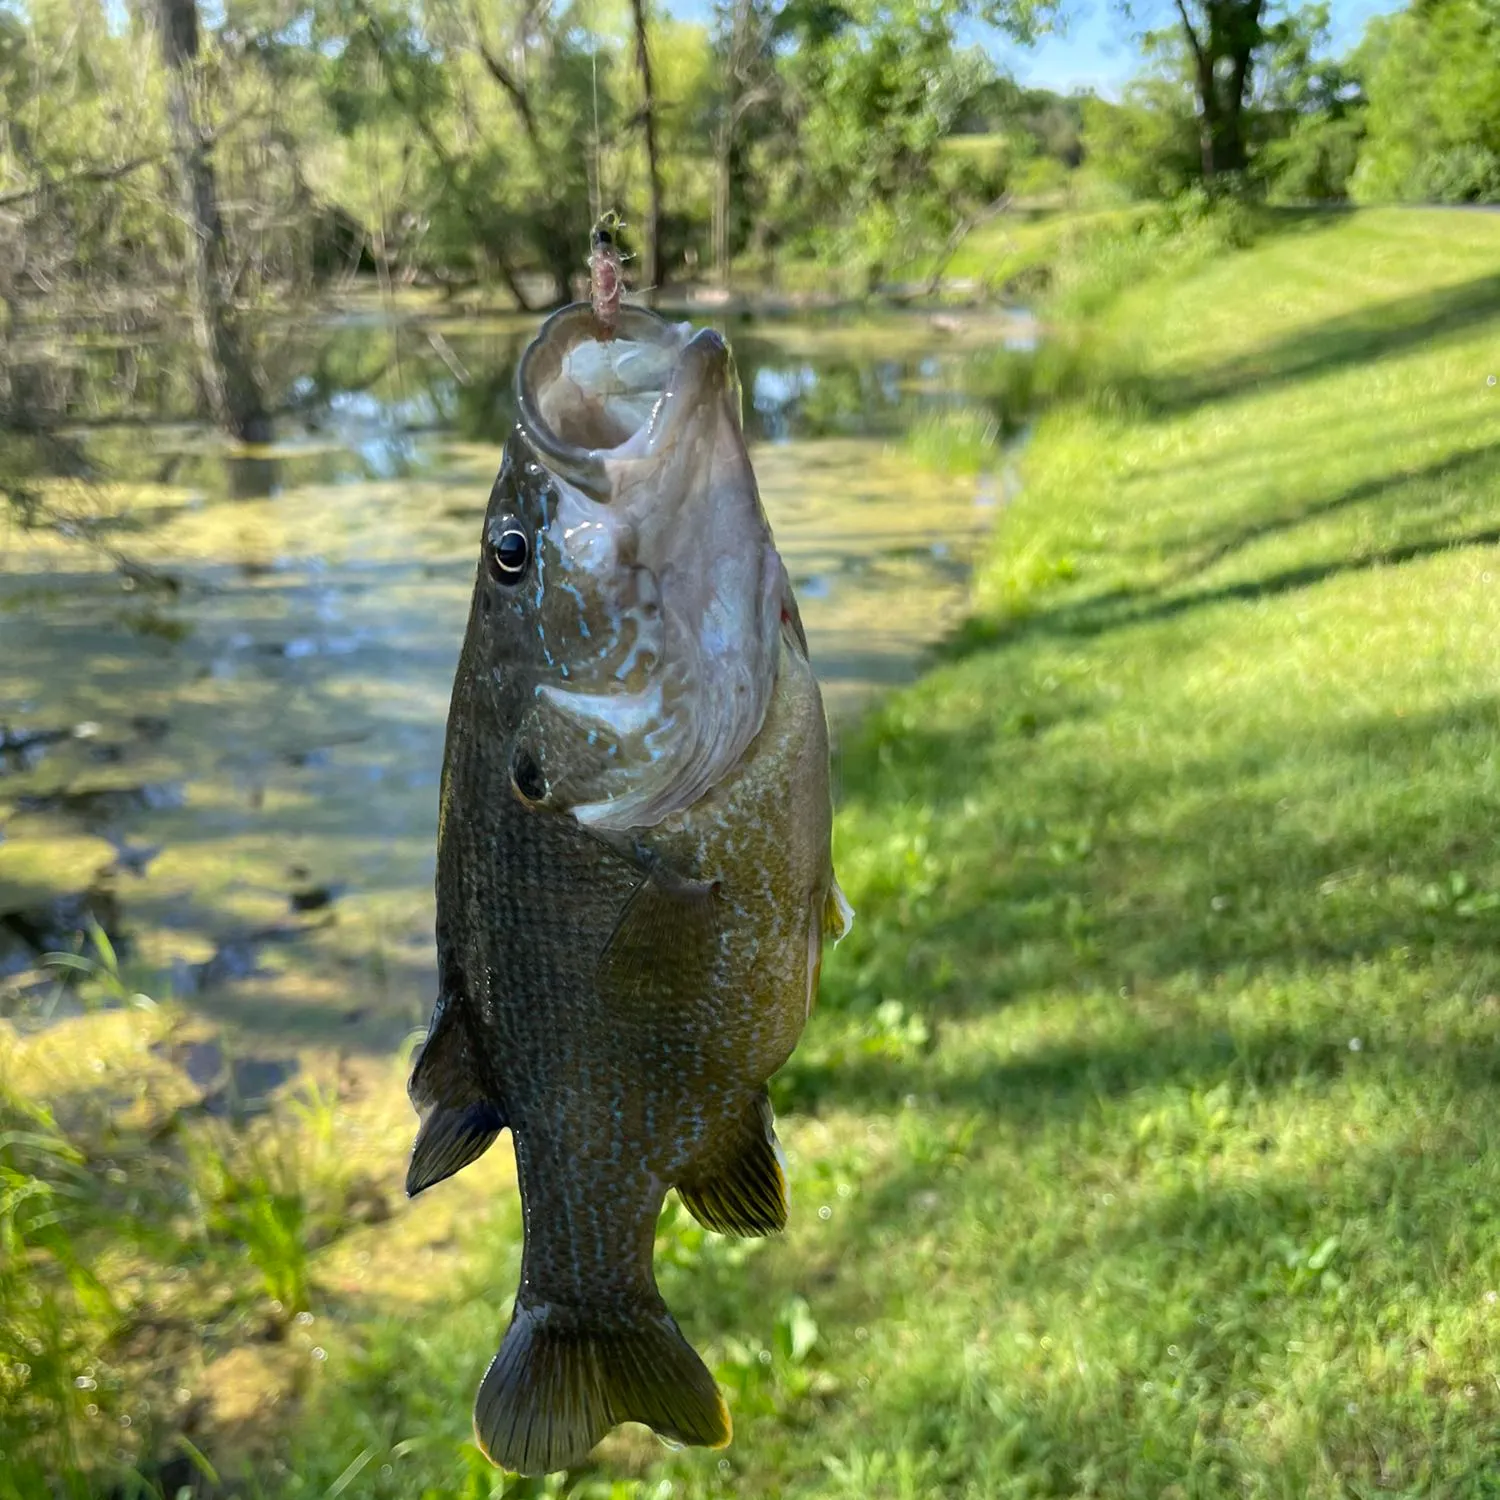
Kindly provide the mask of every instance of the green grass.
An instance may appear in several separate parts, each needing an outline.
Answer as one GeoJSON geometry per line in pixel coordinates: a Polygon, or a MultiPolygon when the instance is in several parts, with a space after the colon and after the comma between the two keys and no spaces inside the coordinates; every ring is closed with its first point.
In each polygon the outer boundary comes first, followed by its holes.
{"type": "Polygon", "coordinates": [[[906,434],[906,446],[916,461],[922,465],[950,475],[975,475],[993,466],[999,456],[1002,434],[1002,421],[990,412],[970,406],[957,406],[950,410],[927,411],[917,417],[906,434]]]}
{"type": "Polygon", "coordinates": [[[888,707],[847,770],[841,862],[866,919],[835,969],[830,1010],[782,1084],[789,1099],[919,1120],[929,1139],[968,1130],[962,1161],[942,1173],[911,1152],[867,1187],[863,1225],[838,1258],[859,1318],[881,1321],[882,1395],[852,1413],[845,1440],[867,1456],[910,1454],[913,1493],[1179,1495],[1493,1494],[1500,1481],[1496,1119],[1500,960],[1500,851],[1492,823],[1500,786],[1500,392],[1486,383],[1500,357],[1500,226],[1444,215],[1392,214],[1292,222],[1251,251],[1217,257],[1177,284],[1132,290],[1087,330],[1102,359],[1101,388],[1042,419],[1023,465],[1027,488],[1001,523],[980,585],[985,614],[950,664],[888,707]],[[931,1051],[858,1065],[842,1039],[859,1014],[895,995],[925,1016],[937,1040],[931,1051]]]}
{"type": "Polygon", "coordinates": [[[663,1291],[728,1391],[737,1439],[725,1454],[671,1453],[633,1431],[611,1441],[588,1472],[535,1484],[492,1475],[467,1442],[473,1390],[503,1327],[519,1264],[519,1217],[501,1167],[488,1160],[423,1198],[397,1225],[450,1222],[442,1240],[415,1254],[385,1225],[312,1253],[306,1280],[322,1359],[239,1494],[434,1500],[572,1494],[588,1500],[726,1496],[916,1497],[1494,1497],[1500,1489],[1500,386],[1500,222],[1478,215],[1396,212],[1279,218],[1241,251],[1207,236],[1155,281],[1140,247],[1097,252],[1108,297],[1060,266],[1055,336],[1069,349],[1065,395],[1038,422],[979,580],[977,617],[924,681],[888,701],[840,760],[839,872],[860,920],[825,969],[824,992],[803,1046],[773,1086],[792,1166],[793,1226],[777,1243],[722,1241],[668,1210],[658,1245],[663,1291]],[[360,1257],[393,1273],[366,1286],[343,1272],[360,1257]]]}
{"type": "Polygon", "coordinates": [[[203,1368],[225,1350],[248,1342],[288,1344],[308,1319],[311,1256],[359,1217],[361,1180],[353,1170],[331,1091],[309,1081],[278,1115],[255,1121],[203,1118],[180,1074],[174,1079],[161,1056],[184,1039],[185,1016],[136,992],[102,928],[89,932],[92,953],[53,953],[48,962],[65,979],[29,1013],[20,1029],[0,1023],[0,1500],[177,1499],[166,1458],[190,1476],[213,1471],[187,1435],[196,1422],[193,1386],[217,1383],[203,1368]]]}

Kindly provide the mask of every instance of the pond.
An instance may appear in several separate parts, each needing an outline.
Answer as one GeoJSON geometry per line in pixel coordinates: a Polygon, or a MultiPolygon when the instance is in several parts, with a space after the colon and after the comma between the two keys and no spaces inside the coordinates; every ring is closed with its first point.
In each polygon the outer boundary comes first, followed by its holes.
{"type": "MultiPolygon", "coordinates": [[[[260,1043],[328,1042],[376,1052],[425,1020],[432,994],[432,899],[437,787],[449,690],[475,572],[479,524],[513,412],[513,369],[536,318],[402,314],[359,303],[284,335],[269,366],[280,414],[275,445],[243,455],[173,412],[183,352],[117,339],[75,345],[89,419],[51,445],[0,540],[0,1010],[36,988],[39,953],[73,939],[84,909],[93,909],[155,988],[260,1043]],[[88,465],[97,478],[86,486],[65,476],[88,465]]],[[[764,502],[796,589],[836,735],[873,692],[913,675],[922,652],[964,609],[968,563],[1006,483],[1000,472],[955,479],[919,465],[906,438],[914,422],[966,401],[964,370],[973,354],[1030,336],[1012,313],[708,316],[730,336],[743,383],[747,432],[764,502]]]]}

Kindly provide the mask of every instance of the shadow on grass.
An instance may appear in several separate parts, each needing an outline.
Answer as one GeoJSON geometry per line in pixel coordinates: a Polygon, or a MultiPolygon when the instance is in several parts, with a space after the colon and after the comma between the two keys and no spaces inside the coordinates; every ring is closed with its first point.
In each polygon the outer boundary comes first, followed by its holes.
{"type": "MultiPolygon", "coordinates": [[[[1226,527],[1172,574],[1168,587],[1205,572],[1256,543],[1360,506],[1384,500],[1394,491],[1452,481],[1489,483],[1500,477],[1500,441],[1455,453],[1430,465],[1388,473],[1358,483],[1334,495],[1307,503],[1293,510],[1242,525],[1226,527]]],[[[1443,546],[1444,538],[1429,538],[1432,545],[1443,546]]]]}
{"type": "MultiPolygon", "coordinates": [[[[900,738],[873,751],[874,765],[849,777],[873,807],[899,803],[937,809],[948,878],[928,892],[900,880],[867,891],[856,932],[825,973],[820,1012],[867,1018],[877,1003],[893,996],[933,1019],[986,1014],[1012,1002],[1057,991],[1150,986],[1193,992],[1225,973],[1295,984],[1403,950],[1414,961],[1464,967],[1470,985],[1500,985],[1500,856],[1483,831],[1493,819],[1489,776],[1464,773],[1487,765],[1500,732],[1500,702],[1486,696],[1431,713],[1337,724],[1289,742],[1274,725],[1221,753],[1166,766],[1150,752],[1099,760],[1073,743],[1070,725],[1035,743],[996,736],[976,753],[967,724],[948,741],[929,729],[914,746],[900,738]],[[1010,800],[958,817],[978,753],[978,779],[1013,788],[1010,800]]],[[[829,1074],[842,1072],[855,1102],[862,1063],[829,1053],[829,1074]]],[[[815,1046],[790,1064],[789,1080],[816,1066],[815,1046]]],[[[807,1072],[798,1096],[817,1095],[817,1081],[807,1072]]]]}
{"type": "MultiPolygon", "coordinates": [[[[1252,542],[1358,502],[1341,496],[1341,500],[1314,507],[1299,515],[1252,527],[1210,548],[1209,553],[1176,572],[1168,582],[1152,588],[1113,590],[1042,611],[997,619],[978,617],[965,621],[935,653],[937,660],[955,660],[1038,636],[1086,639],[1133,626],[1166,620],[1223,603],[1258,601],[1308,589],[1329,580],[1402,564],[1463,549],[1500,546],[1500,526],[1423,538],[1385,548],[1276,571],[1262,576],[1179,594],[1167,593],[1174,584],[1204,571],[1252,542]]],[[[1395,486],[1393,482],[1370,486],[1369,499],[1395,486]]],[[[1459,466],[1433,466],[1460,473],[1459,466]]]]}
{"type": "MultiPolygon", "coordinates": [[[[1030,1479],[1026,1493],[1205,1494],[1265,1493],[1490,1496],[1500,1405],[1493,1382],[1469,1383],[1469,1362],[1483,1359],[1479,1330],[1437,1354],[1421,1297],[1435,1271],[1472,1287],[1489,1250],[1486,1220],[1472,1200],[1494,1190],[1494,1171],[1455,1130],[1437,1144],[1406,1135],[1349,1155],[1334,1174],[1277,1163],[1154,1186],[1149,1176],[1111,1209],[1093,1192],[1056,1205],[1054,1224],[1019,1223],[1020,1244],[1007,1243],[1005,1202],[992,1204],[993,1276],[945,1277],[946,1322],[861,1401],[856,1443],[866,1451],[907,1448],[939,1464],[949,1483],[1030,1479]],[[1308,1442],[1274,1415],[1287,1402],[1312,1421],[1317,1439],[1308,1442]],[[1082,1323],[1070,1326],[1058,1304],[1080,1306],[1082,1323]],[[1318,1379],[1305,1375],[1316,1354],[1318,1379]]],[[[971,1195],[978,1162],[943,1174],[910,1164],[887,1175],[848,1210],[835,1254],[852,1257],[877,1236],[970,1246],[985,1209],[971,1195]]],[[[907,1295],[918,1319],[927,1296],[894,1286],[878,1261],[867,1284],[842,1276],[817,1298],[818,1315],[838,1338],[849,1324],[876,1324],[893,1316],[883,1297],[907,1295]]]]}
{"type": "MultiPolygon", "coordinates": [[[[1489,274],[1450,286],[1387,300],[1307,326],[1208,370],[1153,384],[1145,399],[1157,413],[1164,414],[1231,397],[1249,390],[1264,390],[1317,378],[1352,365],[1372,364],[1457,335],[1471,336],[1479,326],[1500,317],[1500,274],[1489,274]]],[[[1475,370],[1477,380],[1492,372],[1475,370]]]]}

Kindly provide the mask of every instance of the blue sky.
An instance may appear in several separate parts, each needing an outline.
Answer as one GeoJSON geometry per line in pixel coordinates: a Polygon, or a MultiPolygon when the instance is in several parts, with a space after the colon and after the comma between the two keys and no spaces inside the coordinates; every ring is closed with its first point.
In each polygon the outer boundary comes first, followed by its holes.
{"type": "MultiPolygon", "coordinates": [[[[1064,35],[1051,37],[1033,49],[1022,48],[996,40],[993,35],[979,37],[1021,83],[1065,91],[1088,86],[1108,97],[1117,97],[1120,87],[1140,65],[1140,54],[1131,32],[1143,29],[1123,21],[1109,0],[1075,0],[1073,17],[1064,35]]],[[[1402,0],[1331,0],[1333,50],[1339,54],[1355,44],[1370,16],[1401,8],[1402,0]]],[[[711,12],[710,0],[665,0],[667,10],[685,18],[707,19],[711,12]]],[[[1134,8],[1155,25],[1172,16],[1172,6],[1164,0],[1148,1],[1134,8]]]]}
{"type": "MultiPolygon", "coordinates": [[[[1111,97],[1140,65],[1140,52],[1130,33],[1144,28],[1125,23],[1107,0],[1094,0],[1078,11],[1064,36],[1051,37],[1031,50],[1003,44],[991,48],[1021,83],[1065,91],[1077,87],[1091,87],[1111,97]]],[[[1331,0],[1332,51],[1339,54],[1356,44],[1369,17],[1401,8],[1401,0],[1331,0]]],[[[1155,25],[1171,16],[1171,6],[1162,6],[1159,18],[1146,7],[1136,9],[1155,25]]]]}

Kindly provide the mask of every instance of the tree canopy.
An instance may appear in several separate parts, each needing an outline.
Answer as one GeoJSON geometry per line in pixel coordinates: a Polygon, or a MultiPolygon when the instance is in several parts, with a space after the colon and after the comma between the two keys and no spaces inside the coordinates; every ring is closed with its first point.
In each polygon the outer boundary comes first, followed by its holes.
{"type": "Polygon", "coordinates": [[[707,22],[686,22],[643,0],[176,0],[0,0],[0,335],[14,344],[28,319],[82,309],[192,312],[223,363],[240,312],[347,277],[374,273],[384,284],[501,285],[525,308],[575,292],[593,218],[606,205],[625,211],[644,284],[813,260],[874,285],[941,256],[967,228],[1018,194],[1168,196],[1195,186],[1286,200],[1490,201],[1500,195],[1500,0],[1421,0],[1374,22],[1349,57],[1330,54],[1328,5],[1259,0],[1117,0],[1116,23],[1139,34],[1144,66],[1116,100],[1022,88],[1000,72],[984,36],[1026,41],[1069,20],[1073,0],[720,0],[707,22]]]}

